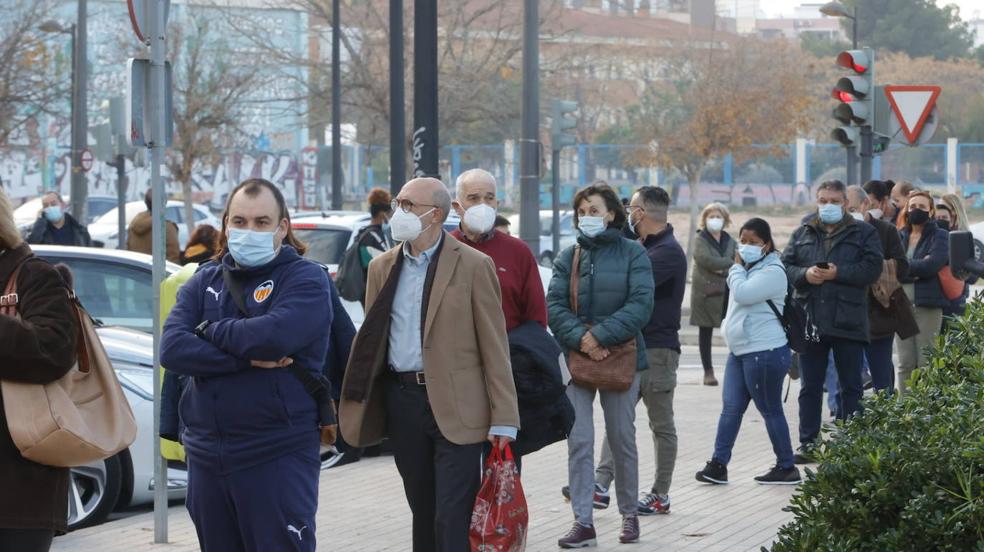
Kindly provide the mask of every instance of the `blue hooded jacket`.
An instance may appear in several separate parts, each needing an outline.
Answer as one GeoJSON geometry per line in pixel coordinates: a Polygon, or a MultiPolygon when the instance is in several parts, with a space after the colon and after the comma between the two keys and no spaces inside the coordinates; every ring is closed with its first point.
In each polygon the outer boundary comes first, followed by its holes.
{"type": "Polygon", "coordinates": [[[204,267],[180,288],[176,303],[163,327],[160,362],[176,373],[192,376],[178,406],[184,427],[182,440],[191,459],[223,474],[244,469],[305,448],[316,448],[319,439],[317,405],[301,384],[287,369],[264,369],[251,367],[251,360],[274,361],[290,356],[296,365],[320,374],[329,348],[329,330],[333,317],[328,278],[320,266],[302,258],[293,247],[284,245],[274,260],[262,267],[240,268],[228,253],[219,264],[204,267]],[[227,269],[242,283],[249,317],[244,319],[222,280],[223,269],[227,269]],[[202,338],[194,334],[195,328],[206,319],[211,322],[202,338]]]}

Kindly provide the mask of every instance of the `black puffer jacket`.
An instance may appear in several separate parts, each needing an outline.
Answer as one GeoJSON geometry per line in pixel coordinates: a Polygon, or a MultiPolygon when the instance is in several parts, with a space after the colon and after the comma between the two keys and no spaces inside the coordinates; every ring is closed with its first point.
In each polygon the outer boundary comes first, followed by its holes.
{"type": "Polygon", "coordinates": [[[562,379],[560,367],[562,349],[537,321],[528,321],[508,332],[511,360],[519,407],[521,426],[516,442],[512,446],[513,451],[521,455],[532,453],[550,444],[566,439],[573,425],[574,409],[565,393],[566,387],[562,379]]]}
{"type": "Polygon", "coordinates": [[[838,337],[863,342],[869,342],[868,299],[868,287],[878,279],[883,266],[882,247],[876,230],[872,225],[857,221],[848,215],[829,233],[815,216],[795,231],[783,253],[782,259],[790,283],[794,289],[794,298],[805,307],[811,323],[818,327],[821,336],[838,337]],[[806,280],[806,271],[819,262],[829,262],[837,267],[837,279],[813,286],[806,280]]]}
{"type": "MultiPolygon", "coordinates": [[[[911,300],[916,307],[936,308],[945,308],[950,306],[950,300],[946,298],[941,285],[938,274],[949,261],[948,233],[931,221],[925,224],[920,239],[915,247],[914,254],[910,262],[910,268],[906,278],[902,281],[906,283],[914,283],[915,296],[911,300]]],[[[903,247],[908,248],[908,244],[911,234],[911,229],[903,228],[900,232],[903,247]]]]}

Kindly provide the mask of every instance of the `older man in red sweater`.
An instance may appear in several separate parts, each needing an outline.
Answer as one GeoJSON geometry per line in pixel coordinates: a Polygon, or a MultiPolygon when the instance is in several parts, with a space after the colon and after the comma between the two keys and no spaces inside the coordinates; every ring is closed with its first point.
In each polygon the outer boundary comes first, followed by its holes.
{"type": "Polygon", "coordinates": [[[523,241],[495,230],[494,225],[498,205],[495,177],[483,169],[472,169],[461,174],[456,181],[456,198],[452,205],[462,219],[461,227],[452,233],[455,238],[491,257],[495,265],[500,284],[507,332],[527,321],[532,320],[546,328],[547,316],[544,291],[535,258],[528,246],[523,241]]]}

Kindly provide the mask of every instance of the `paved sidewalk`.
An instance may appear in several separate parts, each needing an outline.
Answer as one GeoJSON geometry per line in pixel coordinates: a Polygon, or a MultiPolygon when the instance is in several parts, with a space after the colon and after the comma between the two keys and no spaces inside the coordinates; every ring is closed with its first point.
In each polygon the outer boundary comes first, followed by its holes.
{"type": "MultiPolygon", "coordinates": [[[[675,407],[679,441],[679,455],[671,494],[673,511],[669,516],[641,517],[642,539],[637,545],[620,545],[617,541],[620,522],[616,506],[595,513],[600,551],[733,551],[756,550],[771,543],[779,527],[792,517],[782,510],[795,490],[787,486],[759,486],[751,478],[767,470],[775,461],[761,418],[750,404],[729,470],[730,486],[710,486],[695,482],[693,474],[710,457],[721,403],[720,388],[699,386],[702,371],[681,369],[675,407]]],[[[343,552],[409,551],[410,517],[399,476],[390,457],[368,459],[322,473],[317,536],[320,550],[343,552]]],[[[568,530],[573,518],[559,491],[567,482],[567,447],[561,442],[524,459],[524,484],[531,513],[531,526],[527,551],[557,551],[556,540],[568,530]]],[[[199,550],[193,526],[183,505],[170,508],[170,545],[153,545],[153,516],[149,512],[56,538],[52,550],[79,552],[127,552],[149,550],[181,552],[199,550]]],[[[652,481],[654,452],[643,406],[640,402],[637,419],[640,460],[640,490],[646,490],[652,481]]],[[[795,437],[797,387],[795,381],[785,408],[795,437]]],[[[601,424],[600,407],[596,401],[595,427],[601,424]]]]}

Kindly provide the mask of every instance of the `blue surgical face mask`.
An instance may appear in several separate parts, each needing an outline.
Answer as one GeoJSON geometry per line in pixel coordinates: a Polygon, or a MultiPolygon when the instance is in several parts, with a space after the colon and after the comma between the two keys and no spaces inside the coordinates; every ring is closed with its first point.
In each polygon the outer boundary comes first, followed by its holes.
{"type": "Polygon", "coordinates": [[[266,265],[276,257],[277,252],[274,248],[275,238],[275,232],[260,232],[248,230],[229,228],[228,244],[229,250],[234,259],[240,266],[252,268],[266,265]]]}
{"type": "Polygon", "coordinates": [[[742,260],[747,264],[755,263],[763,258],[763,246],[748,244],[739,244],[738,250],[742,260]]]}
{"type": "Polygon", "coordinates": [[[60,221],[63,217],[63,212],[61,206],[57,205],[53,205],[45,208],[43,210],[44,217],[50,222],[54,223],[60,221]]]}
{"type": "Polygon", "coordinates": [[[582,234],[589,238],[593,238],[601,234],[606,228],[604,217],[590,216],[581,216],[578,220],[578,228],[582,234]]]}
{"type": "Polygon", "coordinates": [[[844,210],[842,205],[831,204],[830,203],[818,206],[818,212],[820,220],[825,224],[838,224],[842,219],[844,214],[844,210]]]}

